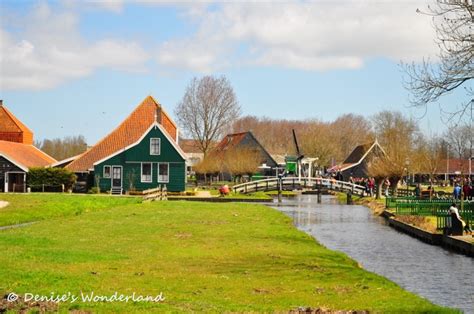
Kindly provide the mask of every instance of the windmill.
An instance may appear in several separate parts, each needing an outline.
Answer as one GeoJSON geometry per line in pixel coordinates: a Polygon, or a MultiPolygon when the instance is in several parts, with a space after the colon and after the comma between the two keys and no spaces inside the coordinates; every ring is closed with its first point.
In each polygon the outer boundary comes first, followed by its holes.
{"type": "Polygon", "coordinates": [[[287,173],[290,173],[294,175],[298,174],[299,179],[301,176],[301,161],[304,157],[299,148],[295,130],[293,128],[292,131],[293,139],[296,151],[296,156],[285,156],[286,169],[287,173]]]}

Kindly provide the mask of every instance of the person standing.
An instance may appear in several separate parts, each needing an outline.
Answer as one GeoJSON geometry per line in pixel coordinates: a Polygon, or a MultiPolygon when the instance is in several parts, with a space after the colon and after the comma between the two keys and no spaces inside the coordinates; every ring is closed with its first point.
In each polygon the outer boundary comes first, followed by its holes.
{"type": "Polygon", "coordinates": [[[471,187],[468,182],[465,182],[463,188],[463,199],[466,200],[467,200],[470,195],[471,191],[471,187]]]}
{"type": "Polygon", "coordinates": [[[415,196],[416,198],[420,198],[421,194],[421,190],[420,183],[418,183],[415,188],[415,192],[414,190],[415,196]]]}
{"type": "Polygon", "coordinates": [[[459,213],[459,211],[455,203],[452,203],[452,204],[448,211],[448,215],[452,216],[448,220],[448,227],[451,228],[452,228],[454,224],[455,224],[453,220],[456,219],[460,222],[462,226],[462,230],[467,233],[472,234],[472,230],[470,228],[469,224],[466,223],[462,218],[459,213]]]}
{"type": "Polygon", "coordinates": [[[461,188],[457,182],[453,190],[453,196],[455,200],[459,200],[461,195],[461,188]]]}
{"type": "Polygon", "coordinates": [[[369,181],[368,184],[370,196],[372,197],[374,196],[375,184],[375,178],[371,177],[370,179],[369,177],[369,181]]]}
{"type": "Polygon", "coordinates": [[[470,191],[469,200],[473,200],[474,198],[474,189],[472,181],[470,183],[470,191]]]}
{"type": "Polygon", "coordinates": [[[387,178],[384,183],[385,187],[385,197],[389,197],[389,196],[390,180],[387,178]]]}

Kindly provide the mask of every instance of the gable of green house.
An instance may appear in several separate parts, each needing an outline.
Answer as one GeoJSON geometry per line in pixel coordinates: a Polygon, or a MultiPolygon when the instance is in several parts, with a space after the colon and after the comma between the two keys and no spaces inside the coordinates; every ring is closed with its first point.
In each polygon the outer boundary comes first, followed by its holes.
{"type": "Polygon", "coordinates": [[[105,159],[94,164],[94,172],[96,180],[102,191],[107,191],[111,189],[114,172],[121,174],[121,186],[124,191],[136,190],[139,191],[165,185],[169,191],[184,191],[186,182],[185,161],[184,157],[172,143],[170,139],[156,123],[142,138],[139,142],[105,159]]]}

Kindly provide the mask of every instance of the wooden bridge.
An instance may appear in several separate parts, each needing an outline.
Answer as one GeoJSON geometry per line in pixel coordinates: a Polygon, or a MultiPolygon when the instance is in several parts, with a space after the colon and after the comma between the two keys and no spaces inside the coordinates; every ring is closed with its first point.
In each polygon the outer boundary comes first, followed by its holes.
{"type": "MultiPolygon", "coordinates": [[[[309,178],[287,177],[281,178],[281,190],[315,190],[322,189],[341,192],[350,192],[356,195],[363,195],[365,191],[365,187],[363,186],[348,182],[342,181],[338,181],[328,178],[309,178]]],[[[233,186],[232,190],[236,193],[242,193],[244,194],[259,191],[267,191],[278,190],[279,178],[270,178],[261,180],[247,182],[233,186]]]]}

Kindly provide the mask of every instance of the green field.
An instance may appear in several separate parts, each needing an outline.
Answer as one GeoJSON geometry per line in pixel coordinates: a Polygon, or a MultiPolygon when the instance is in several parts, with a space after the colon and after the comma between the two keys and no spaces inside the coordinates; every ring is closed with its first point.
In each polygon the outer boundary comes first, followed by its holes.
{"type": "Polygon", "coordinates": [[[178,312],[182,311],[231,312],[285,312],[302,306],[338,310],[368,310],[376,312],[450,312],[404,290],[384,278],[361,269],[356,262],[342,254],[331,251],[318,244],[313,238],[294,228],[290,218],[279,212],[266,206],[249,204],[217,204],[173,201],[141,204],[133,198],[56,195],[1,195],[0,199],[11,202],[10,206],[0,210],[0,221],[4,223],[12,220],[3,216],[23,217],[27,220],[39,217],[43,220],[29,226],[0,231],[0,245],[3,251],[0,257],[0,293],[31,293],[44,295],[68,293],[76,294],[93,292],[97,295],[111,295],[115,292],[121,294],[156,295],[162,292],[166,300],[161,303],[103,303],[60,303],[59,311],[78,309],[95,312],[178,312]],[[22,211],[22,216],[15,215],[15,211],[22,211]]]}
{"type": "Polygon", "coordinates": [[[52,218],[71,216],[109,208],[116,208],[117,206],[141,203],[142,198],[136,197],[112,197],[104,195],[81,195],[59,194],[45,194],[33,193],[31,194],[6,194],[0,195],[0,200],[10,202],[9,206],[0,209],[0,227],[52,218]]]}

